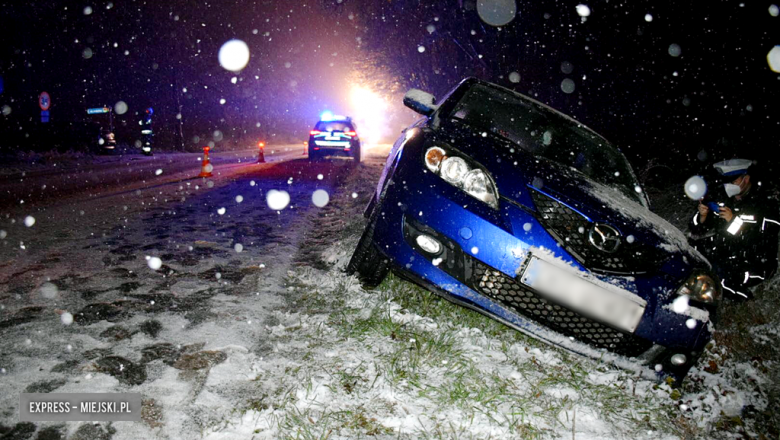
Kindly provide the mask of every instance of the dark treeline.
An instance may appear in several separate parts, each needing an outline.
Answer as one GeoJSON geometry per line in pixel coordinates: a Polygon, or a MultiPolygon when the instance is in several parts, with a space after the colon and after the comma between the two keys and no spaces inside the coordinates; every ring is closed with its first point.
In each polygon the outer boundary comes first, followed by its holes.
{"type": "Polygon", "coordinates": [[[339,65],[398,100],[407,87],[419,87],[440,95],[466,76],[477,76],[520,91],[573,116],[618,144],[639,170],[650,161],[698,167],[700,160],[738,154],[760,159],[777,148],[779,76],[768,68],[766,55],[776,42],[779,17],[772,17],[763,3],[717,2],[702,8],[694,2],[671,4],[645,1],[589,3],[590,15],[583,18],[577,13],[577,2],[516,2],[517,14],[505,27],[491,26],[479,18],[476,0],[420,1],[315,0],[311,2],[246,1],[233,4],[177,0],[166,2],[98,2],[87,15],[84,2],[7,2],[3,6],[4,44],[0,45],[0,73],[4,82],[0,106],[9,105],[11,114],[0,117],[0,151],[77,147],[89,141],[85,108],[127,101],[130,111],[117,121],[119,137],[129,143],[138,137],[137,122],[144,107],[155,106],[157,142],[179,149],[177,114],[184,120],[184,147],[194,149],[211,138],[218,129],[227,140],[256,136],[298,139],[326,100],[319,88],[339,80],[315,62],[333,54],[339,65]],[[252,60],[234,85],[215,59],[219,46],[230,38],[242,38],[252,49],[252,60]],[[44,89],[53,95],[52,122],[43,126],[35,97],[44,89]],[[561,89],[566,79],[575,89],[569,94],[561,89]],[[679,46],[679,56],[670,54],[672,44],[679,46]]]}

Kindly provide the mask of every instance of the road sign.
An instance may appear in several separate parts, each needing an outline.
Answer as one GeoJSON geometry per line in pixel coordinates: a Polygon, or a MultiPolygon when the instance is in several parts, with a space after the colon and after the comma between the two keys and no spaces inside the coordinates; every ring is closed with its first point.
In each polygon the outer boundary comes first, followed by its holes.
{"type": "Polygon", "coordinates": [[[42,110],[41,113],[41,122],[44,123],[48,123],[50,118],[50,114],[48,110],[42,110]]]}
{"type": "Polygon", "coordinates": [[[98,114],[109,113],[110,109],[108,107],[105,107],[101,108],[91,108],[87,109],[87,113],[91,115],[92,114],[98,114]]]}
{"type": "Polygon", "coordinates": [[[40,94],[38,99],[39,107],[40,107],[42,111],[48,111],[51,105],[51,100],[50,95],[46,92],[45,91],[40,94]]]}

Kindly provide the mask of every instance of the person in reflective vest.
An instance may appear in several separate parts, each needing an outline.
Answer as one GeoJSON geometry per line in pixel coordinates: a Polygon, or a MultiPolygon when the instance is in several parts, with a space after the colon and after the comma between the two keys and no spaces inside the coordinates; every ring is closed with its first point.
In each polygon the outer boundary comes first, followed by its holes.
{"type": "Polygon", "coordinates": [[[755,178],[753,161],[745,159],[730,159],[713,164],[715,181],[723,185],[711,186],[707,194],[699,203],[698,208],[689,223],[692,244],[708,259],[721,280],[725,297],[737,300],[748,300],[754,298],[750,288],[768,280],[775,272],[778,266],[778,236],[780,232],[780,215],[777,201],[765,184],[755,178]]]}

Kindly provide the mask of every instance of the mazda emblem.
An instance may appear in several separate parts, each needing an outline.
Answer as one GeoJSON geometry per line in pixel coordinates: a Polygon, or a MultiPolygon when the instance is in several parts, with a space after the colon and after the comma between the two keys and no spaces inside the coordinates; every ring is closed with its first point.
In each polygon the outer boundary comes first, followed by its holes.
{"type": "Polygon", "coordinates": [[[611,253],[615,252],[619,247],[621,243],[621,235],[614,227],[605,224],[595,223],[590,229],[588,237],[591,244],[598,249],[604,252],[611,253]]]}

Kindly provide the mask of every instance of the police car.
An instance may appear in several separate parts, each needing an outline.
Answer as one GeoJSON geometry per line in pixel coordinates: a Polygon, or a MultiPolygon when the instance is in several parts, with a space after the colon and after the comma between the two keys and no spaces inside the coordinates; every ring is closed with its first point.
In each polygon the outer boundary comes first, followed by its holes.
{"type": "Polygon", "coordinates": [[[311,131],[308,143],[308,152],[310,161],[317,161],[329,155],[332,156],[338,155],[349,156],[356,162],[360,162],[361,156],[361,143],[356,131],[356,127],[351,118],[343,116],[338,116],[325,112],[311,131]]]}

